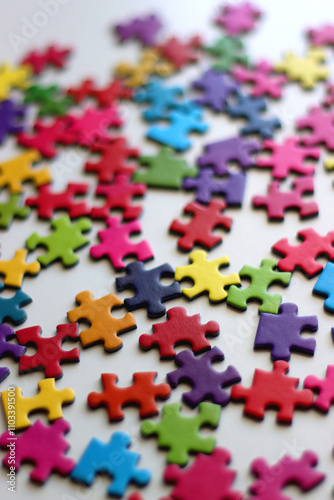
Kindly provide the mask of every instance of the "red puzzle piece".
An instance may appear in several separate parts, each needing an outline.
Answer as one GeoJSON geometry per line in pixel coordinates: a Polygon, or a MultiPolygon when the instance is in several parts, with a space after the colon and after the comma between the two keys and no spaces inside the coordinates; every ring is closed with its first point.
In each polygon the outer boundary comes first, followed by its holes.
{"type": "Polygon", "coordinates": [[[107,107],[115,103],[119,99],[131,99],[133,94],[131,90],[124,87],[123,83],[119,80],[116,79],[112,81],[104,88],[97,88],[92,80],[88,79],[82,82],[79,86],[68,89],[67,94],[72,97],[77,104],[78,104],[88,97],[92,97],[96,99],[97,103],[100,107],[107,107]]]}
{"type": "Polygon", "coordinates": [[[144,418],[159,414],[159,410],[155,400],[158,399],[168,399],[172,388],[167,383],[155,384],[154,381],[158,372],[138,372],[133,374],[133,384],[125,388],[117,386],[118,376],[115,374],[102,373],[101,377],[104,390],[102,393],[92,392],[88,395],[88,405],[92,408],[97,408],[101,406],[106,406],[108,411],[109,420],[112,421],[122,420],[124,417],[123,406],[131,404],[139,406],[139,414],[141,418],[144,418]]]}
{"type": "Polygon", "coordinates": [[[29,148],[37,149],[41,154],[47,158],[52,158],[58,154],[58,150],[56,148],[56,144],[60,142],[64,131],[69,123],[68,118],[58,118],[50,125],[46,125],[41,121],[36,121],[33,128],[36,133],[26,133],[24,132],[17,135],[17,140],[18,144],[24,147],[29,148]]]}
{"type": "Polygon", "coordinates": [[[193,62],[197,62],[199,57],[198,49],[202,46],[202,42],[200,36],[194,36],[187,43],[181,42],[178,38],[174,37],[168,39],[164,44],[159,46],[158,48],[162,56],[166,59],[172,62],[178,70],[180,69],[188,63],[193,62]]]}
{"type": "Polygon", "coordinates": [[[108,227],[109,228],[97,233],[102,242],[99,245],[91,246],[90,253],[93,259],[99,259],[104,256],[108,257],[116,270],[123,269],[126,267],[122,260],[127,256],[136,256],[138,260],[144,262],[153,258],[154,256],[151,248],[148,242],[144,240],[138,243],[132,243],[129,237],[132,234],[139,234],[141,231],[141,226],[138,220],[123,224],[121,224],[121,220],[117,216],[106,220],[108,227]]]}
{"type": "Polygon", "coordinates": [[[35,50],[27,54],[23,60],[22,60],[21,64],[27,64],[31,65],[33,70],[34,74],[40,74],[44,70],[47,65],[52,65],[56,67],[61,69],[65,67],[66,60],[71,53],[71,49],[61,49],[55,45],[51,45],[43,51],[39,51],[35,50]]]}
{"type": "Polygon", "coordinates": [[[107,198],[105,205],[100,207],[93,207],[91,211],[91,218],[108,218],[110,215],[110,211],[115,208],[123,210],[123,220],[129,220],[138,218],[142,212],[143,207],[132,203],[132,198],[136,196],[143,196],[146,192],[146,184],[132,183],[128,175],[117,175],[113,184],[101,184],[96,187],[96,196],[103,196],[107,198]]]}
{"type": "Polygon", "coordinates": [[[300,142],[308,146],[312,146],[324,144],[329,150],[334,151],[334,110],[325,110],[320,107],[313,107],[307,116],[297,121],[297,130],[306,129],[310,129],[313,131],[305,137],[301,137],[300,142]]]}
{"type": "Polygon", "coordinates": [[[153,334],[144,334],[140,336],[139,341],[140,347],[145,350],[150,350],[154,345],[159,347],[161,359],[166,358],[173,358],[176,354],[174,347],[179,344],[190,344],[193,352],[198,353],[208,350],[211,346],[205,336],[215,336],[219,335],[219,324],[215,321],[210,321],[205,324],[201,324],[200,319],[200,314],[188,316],[185,308],[181,307],[175,307],[167,310],[167,321],[165,322],[156,324],[152,326],[153,334]]]}
{"type": "Polygon", "coordinates": [[[234,400],[246,400],[244,411],[245,414],[259,419],[263,419],[265,415],[265,410],[269,407],[274,407],[278,409],[277,417],[277,421],[287,423],[292,421],[294,411],[297,407],[310,408],[313,401],[313,393],[309,389],[297,390],[299,379],[287,376],[286,373],[289,369],[289,365],[286,361],[280,360],[274,362],[272,372],[256,369],[254,373],[253,382],[251,388],[246,388],[239,384],[234,385],[231,390],[231,398],[234,400]]]}
{"type": "Polygon", "coordinates": [[[230,452],[223,448],[214,448],[212,454],[208,455],[201,453],[196,456],[194,462],[189,468],[185,469],[175,464],[171,464],[166,467],[164,474],[164,480],[168,483],[177,483],[171,493],[171,498],[186,500],[201,500],[205,499],[216,500],[221,500],[225,499],[232,500],[241,500],[244,498],[243,493],[232,490],[231,487],[237,473],[228,467],[231,457],[230,452]]]}
{"type": "Polygon", "coordinates": [[[331,261],[334,259],[334,250],[333,246],[334,242],[334,231],[330,231],[326,236],[321,236],[311,228],[301,230],[297,233],[298,237],[304,241],[298,245],[290,245],[287,238],[283,238],[273,245],[272,250],[279,255],[284,255],[285,257],[278,262],[278,268],[283,271],[288,271],[290,272],[298,268],[305,272],[308,277],[311,278],[317,274],[323,269],[323,265],[316,261],[316,258],[320,256],[327,255],[331,261]]]}
{"type": "Polygon", "coordinates": [[[265,140],[262,145],[263,150],[270,150],[272,153],[270,158],[260,159],[259,157],[256,161],[256,166],[266,168],[272,168],[271,174],[276,179],[285,179],[290,172],[295,172],[304,175],[312,175],[314,172],[314,167],[303,163],[304,159],[311,158],[317,160],[320,155],[320,150],[317,148],[307,148],[299,146],[299,138],[290,137],[285,140],[283,144],[278,144],[271,140],[265,140]]]}
{"type": "Polygon", "coordinates": [[[220,200],[212,200],[206,207],[196,202],[192,202],[184,207],[184,214],[193,214],[193,219],[187,225],[178,220],[174,220],[170,227],[170,231],[175,233],[184,235],[178,241],[179,248],[186,251],[192,250],[196,243],[209,250],[218,244],[222,242],[222,237],[213,235],[212,230],[221,226],[226,230],[230,230],[232,223],[232,218],[226,216],[221,213],[226,207],[226,203],[220,200]]]}
{"type": "Polygon", "coordinates": [[[323,411],[328,412],[331,404],[334,400],[334,365],[328,365],[325,378],[321,379],[313,375],[307,376],[304,382],[304,387],[313,390],[320,392],[313,403],[315,406],[323,411]]]}
{"type": "Polygon", "coordinates": [[[257,97],[263,96],[267,94],[271,97],[276,99],[281,97],[282,95],[281,87],[287,82],[286,76],[273,74],[273,67],[266,61],[261,61],[252,69],[250,69],[240,65],[235,66],[232,72],[232,74],[236,80],[240,82],[251,83],[253,84],[251,94],[252,96],[257,97]]]}
{"type": "Polygon", "coordinates": [[[138,149],[132,148],[128,148],[126,145],[126,139],[122,137],[118,137],[117,139],[112,139],[107,143],[96,143],[91,146],[91,151],[101,153],[102,157],[100,161],[96,163],[91,162],[87,162],[85,166],[85,172],[97,172],[99,181],[108,183],[111,182],[116,174],[123,174],[131,176],[135,170],[135,165],[127,164],[126,160],[130,158],[137,158],[140,154],[138,149]]]}
{"type": "Polygon", "coordinates": [[[16,335],[20,344],[28,347],[32,345],[38,350],[34,355],[25,355],[21,356],[19,364],[19,374],[26,373],[38,369],[43,368],[45,373],[45,378],[58,378],[62,376],[63,372],[60,362],[72,362],[79,361],[80,357],[80,353],[79,348],[75,348],[69,351],[65,351],[62,347],[63,341],[70,339],[75,340],[79,338],[77,323],[57,325],[57,333],[52,337],[41,337],[42,330],[40,326],[37,326],[21,329],[16,332],[16,335]]]}
{"type": "Polygon", "coordinates": [[[254,207],[265,207],[267,211],[269,220],[283,220],[285,210],[290,209],[298,209],[300,217],[304,218],[319,214],[318,213],[318,206],[316,202],[307,202],[303,200],[302,195],[308,193],[313,195],[314,189],[313,177],[302,177],[297,179],[292,183],[293,187],[289,192],[279,190],[280,183],[279,181],[275,181],[269,184],[268,195],[266,196],[255,196],[252,201],[254,207]]]}

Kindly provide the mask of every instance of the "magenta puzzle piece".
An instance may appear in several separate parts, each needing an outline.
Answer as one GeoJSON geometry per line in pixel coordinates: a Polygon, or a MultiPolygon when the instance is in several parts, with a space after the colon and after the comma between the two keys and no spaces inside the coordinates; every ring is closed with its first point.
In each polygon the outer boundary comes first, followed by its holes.
{"type": "Polygon", "coordinates": [[[228,5],[223,6],[222,11],[219,15],[216,20],[217,24],[219,24],[224,28],[228,35],[233,36],[237,36],[245,32],[253,30],[256,21],[262,14],[260,10],[249,2],[245,2],[235,5],[228,5]]]}
{"type": "Polygon", "coordinates": [[[297,130],[306,129],[311,129],[312,132],[304,137],[301,137],[300,142],[308,146],[325,145],[330,151],[334,151],[334,110],[326,110],[320,107],[313,107],[307,116],[298,120],[297,125],[297,130]]]}
{"type": "Polygon", "coordinates": [[[307,32],[312,44],[318,46],[330,45],[334,45],[334,25],[332,24],[327,24],[315,29],[309,29],[307,32]]]}
{"type": "Polygon", "coordinates": [[[251,95],[255,97],[259,97],[267,95],[278,100],[282,95],[281,87],[287,82],[286,76],[273,74],[273,67],[266,61],[262,61],[256,65],[253,70],[240,65],[238,65],[233,69],[232,74],[239,82],[250,83],[252,84],[252,88],[251,95]]]}
{"type": "Polygon", "coordinates": [[[313,403],[314,406],[325,412],[328,412],[331,404],[334,400],[334,365],[328,365],[325,378],[321,379],[313,375],[307,376],[304,382],[304,387],[313,390],[317,393],[319,393],[313,403]]]}

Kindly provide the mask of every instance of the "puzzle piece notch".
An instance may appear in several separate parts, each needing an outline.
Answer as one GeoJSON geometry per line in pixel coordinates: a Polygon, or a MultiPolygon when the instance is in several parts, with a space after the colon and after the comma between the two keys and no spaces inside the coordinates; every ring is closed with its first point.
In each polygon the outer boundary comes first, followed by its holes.
{"type": "Polygon", "coordinates": [[[45,68],[49,65],[55,66],[56,68],[63,69],[66,63],[66,60],[71,53],[71,49],[67,48],[62,49],[54,45],[49,45],[46,49],[39,51],[36,50],[32,51],[26,55],[21,64],[28,65],[32,68],[33,73],[36,75],[40,74],[45,68]]]}
{"type": "Polygon", "coordinates": [[[57,333],[52,337],[42,337],[42,328],[39,326],[35,326],[18,330],[16,333],[18,340],[21,345],[29,347],[32,346],[36,348],[37,352],[32,355],[25,354],[20,357],[19,366],[19,374],[26,373],[40,369],[43,369],[46,378],[53,378],[57,379],[63,375],[63,371],[61,365],[62,362],[78,362],[80,359],[80,350],[76,348],[69,350],[64,350],[62,346],[64,341],[69,340],[77,340],[79,336],[78,331],[78,324],[63,324],[57,326],[57,333]]]}
{"type": "Polygon", "coordinates": [[[297,130],[307,129],[311,129],[312,132],[304,137],[300,137],[300,141],[303,145],[310,146],[320,145],[324,144],[327,149],[334,152],[334,110],[326,110],[321,107],[312,107],[307,117],[297,120],[297,130]]]}
{"type": "Polygon", "coordinates": [[[200,319],[200,314],[188,316],[185,308],[181,307],[175,307],[167,310],[167,321],[157,324],[152,325],[153,334],[142,334],[139,339],[139,344],[142,349],[148,350],[155,346],[159,346],[160,356],[161,359],[172,358],[176,356],[175,346],[181,344],[190,344],[193,352],[200,353],[212,348],[206,337],[209,336],[214,337],[219,335],[219,324],[215,321],[210,321],[205,324],[201,324],[200,319]]]}
{"type": "Polygon", "coordinates": [[[290,81],[299,81],[304,89],[313,89],[318,81],[322,80],[326,80],[329,75],[329,69],[322,64],[325,60],[325,55],[322,49],[313,47],[308,50],[306,57],[298,57],[292,52],[286,53],[283,59],[273,67],[276,71],[285,73],[290,81]]]}
{"type": "Polygon", "coordinates": [[[12,100],[4,100],[0,102],[0,144],[6,139],[9,134],[18,134],[24,130],[24,124],[21,122],[25,115],[25,108],[19,105],[12,100]]]}
{"type": "Polygon", "coordinates": [[[131,439],[129,435],[123,432],[116,432],[112,434],[109,442],[105,443],[96,438],[91,439],[79,461],[71,474],[72,479],[83,483],[89,486],[93,483],[95,475],[100,472],[108,473],[108,475],[112,476],[113,480],[107,491],[109,495],[114,495],[118,497],[123,496],[129,483],[133,482],[140,486],[144,486],[150,481],[151,475],[150,471],[146,469],[138,469],[137,464],[140,458],[139,454],[133,451],[127,450],[131,443],[131,439]]]}
{"type": "MultiPolygon", "coordinates": [[[[9,340],[14,339],[16,335],[12,327],[8,325],[3,325],[3,323],[0,327],[0,359],[6,356],[11,356],[17,362],[24,353],[26,349],[24,346],[19,345],[10,343],[9,340]]],[[[10,372],[7,367],[0,367],[0,383],[8,376],[10,372]]]]}
{"type": "Polygon", "coordinates": [[[26,206],[21,204],[22,194],[11,194],[7,202],[0,203],[0,228],[5,229],[9,228],[14,218],[23,219],[27,218],[30,213],[30,208],[26,206]]]}
{"type": "Polygon", "coordinates": [[[158,414],[159,410],[155,399],[161,399],[165,400],[169,397],[171,389],[169,385],[165,383],[157,384],[154,383],[158,372],[138,372],[133,374],[133,385],[124,388],[117,386],[118,378],[117,374],[103,373],[101,377],[104,390],[102,393],[92,392],[88,395],[88,405],[94,409],[102,406],[106,406],[108,413],[109,421],[116,421],[124,419],[123,406],[134,405],[139,406],[139,414],[141,418],[151,417],[158,414]]]}
{"type": "Polygon", "coordinates": [[[248,58],[244,52],[244,46],[241,40],[233,37],[220,37],[213,45],[205,47],[205,49],[209,54],[213,56],[217,56],[217,61],[213,66],[213,70],[220,72],[229,72],[234,65],[238,63],[248,66],[248,58]]]}
{"type": "Polygon", "coordinates": [[[271,359],[276,360],[280,359],[289,360],[292,351],[302,352],[313,356],[317,342],[312,338],[305,338],[301,337],[301,333],[305,330],[309,330],[314,333],[318,328],[318,321],[317,316],[297,316],[298,310],[297,304],[289,303],[285,303],[280,306],[278,314],[261,313],[254,344],[255,349],[271,348],[271,359]]]}
{"type": "Polygon", "coordinates": [[[82,291],[76,297],[76,301],[79,306],[66,313],[70,322],[76,322],[82,320],[90,323],[90,327],[80,332],[80,340],[83,347],[86,348],[99,343],[103,343],[105,351],[110,352],[115,351],[122,347],[122,341],[117,335],[137,328],[135,317],[131,313],[127,313],[123,318],[116,318],[111,314],[114,307],[123,305],[122,300],[112,293],[98,299],[94,299],[91,291],[82,291]]]}
{"type": "Polygon", "coordinates": [[[11,89],[14,88],[25,89],[29,85],[29,81],[31,74],[30,68],[26,65],[22,65],[16,68],[9,64],[2,64],[0,68],[0,101],[7,99],[9,97],[11,89]]]}
{"type": "Polygon", "coordinates": [[[208,398],[212,400],[212,402],[221,406],[226,406],[230,399],[229,393],[224,388],[230,385],[241,381],[241,377],[235,367],[230,366],[222,372],[218,372],[212,368],[212,363],[216,361],[224,361],[224,354],[216,345],[209,350],[201,357],[195,357],[194,353],[189,350],[185,350],[176,355],[175,362],[179,368],[167,374],[167,380],[173,389],[181,382],[189,383],[192,387],[191,391],[182,394],[182,400],[194,408],[201,402],[208,398]]]}
{"type": "Polygon", "coordinates": [[[156,15],[152,14],[147,16],[135,18],[126,23],[119,24],[115,26],[115,30],[119,38],[122,42],[127,40],[131,38],[136,38],[144,45],[150,46],[154,44],[157,36],[162,26],[160,19],[156,15]]]}
{"type": "Polygon", "coordinates": [[[174,269],[167,263],[146,271],[143,262],[133,262],[126,267],[126,271],[127,275],[122,277],[116,278],[116,287],[119,292],[125,289],[133,289],[135,293],[134,297],[124,299],[124,304],[127,309],[131,311],[141,307],[147,307],[147,314],[149,318],[157,318],[166,314],[166,309],[163,302],[177,298],[181,295],[180,285],[175,281],[169,285],[162,285],[159,280],[164,277],[174,277],[174,269]]]}
{"type": "Polygon", "coordinates": [[[168,118],[168,111],[178,106],[178,96],[182,95],[183,91],[182,87],[166,87],[158,80],[148,82],[144,89],[139,90],[134,97],[134,101],[140,103],[147,102],[151,103],[151,107],[143,112],[142,116],[149,122],[168,118]]]}
{"type": "Polygon", "coordinates": [[[246,388],[239,384],[234,385],[231,390],[231,396],[232,400],[245,400],[244,414],[260,420],[264,418],[266,409],[270,407],[274,407],[278,409],[276,420],[283,423],[291,423],[296,408],[310,408],[313,401],[313,392],[308,389],[296,390],[299,380],[300,379],[287,376],[286,373],[289,368],[288,362],[282,360],[274,361],[272,373],[259,369],[255,369],[252,385],[250,388],[246,388]]]}
{"type": "Polygon", "coordinates": [[[59,86],[55,85],[44,86],[38,85],[32,85],[25,91],[24,104],[35,103],[39,105],[38,116],[46,116],[50,115],[61,116],[66,115],[67,112],[72,103],[72,98],[61,93],[59,86]]]}
{"type": "Polygon", "coordinates": [[[223,6],[221,11],[215,22],[223,27],[229,36],[237,36],[253,30],[257,19],[263,14],[257,7],[248,2],[243,2],[234,6],[228,4],[223,6]]]}
{"type": "Polygon", "coordinates": [[[0,260],[0,275],[5,276],[4,283],[5,285],[14,287],[21,288],[23,280],[25,274],[33,275],[37,275],[40,270],[40,265],[37,261],[30,263],[26,263],[27,250],[21,249],[16,251],[15,252],[15,256],[11,259],[6,261],[4,260],[0,260]]]}
{"type": "MultiPolygon", "coordinates": [[[[38,384],[39,391],[37,395],[27,398],[22,395],[22,391],[20,387],[15,387],[15,430],[23,429],[30,426],[31,422],[29,418],[29,414],[38,410],[47,411],[49,422],[63,417],[62,409],[62,405],[72,403],[75,397],[75,392],[70,388],[59,390],[55,387],[55,378],[48,378],[39,381],[38,384]]],[[[1,392],[2,401],[7,421],[8,421],[10,414],[9,412],[12,406],[9,402],[8,390],[1,392]]]]}
{"type": "Polygon", "coordinates": [[[70,430],[70,424],[66,420],[58,419],[51,426],[46,426],[42,421],[38,420],[21,435],[17,437],[13,436],[13,431],[7,431],[0,436],[0,446],[5,447],[9,445],[15,445],[14,464],[13,463],[13,457],[9,450],[1,462],[9,469],[14,466],[16,471],[19,470],[23,462],[28,461],[34,463],[34,469],[30,474],[31,479],[40,483],[44,483],[53,471],[56,471],[64,476],[69,475],[75,466],[75,461],[65,456],[70,446],[68,442],[64,439],[64,434],[70,430]]]}
{"type": "Polygon", "coordinates": [[[272,98],[277,99],[282,97],[282,86],[287,82],[287,78],[283,75],[277,75],[273,74],[273,68],[271,64],[266,61],[262,61],[255,65],[254,69],[250,69],[240,65],[235,66],[232,72],[233,77],[239,82],[252,84],[251,96],[256,97],[260,97],[267,95],[272,98]]]}
{"type": "Polygon", "coordinates": [[[334,374],[334,365],[327,365],[326,375],[324,379],[320,379],[314,375],[308,375],[305,379],[304,384],[304,388],[310,389],[317,393],[317,397],[313,403],[314,406],[324,412],[328,412],[331,404],[334,400],[334,392],[333,388],[334,374]]]}
{"type": "MultiPolygon", "coordinates": [[[[32,299],[25,293],[21,290],[18,290],[13,296],[9,298],[5,298],[0,296],[0,324],[5,321],[10,320],[14,325],[18,325],[24,322],[27,318],[27,314],[24,310],[20,309],[32,302],[32,299]]],[[[0,287],[0,291],[3,291],[4,286],[1,282],[0,287]]]]}
{"type": "Polygon", "coordinates": [[[203,90],[204,94],[201,98],[195,100],[196,103],[200,105],[206,105],[210,107],[216,112],[220,112],[225,110],[228,97],[232,94],[235,93],[238,88],[238,84],[228,75],[211,69],[204,72],[200,79],[193,82],[193,87],[197,89],[203,90]]]}
{"type": "Polygon", "coordinates": [[[334,263],[328,262],[323,270],[320,275],[313,289],[313,293],[318,295],[327,297],[324,303],[324,309],[329,312],[334,312],[334,298],[333,294],[334,286],[333,288],[334,282],[334,263]]]}
{"type": "Polygon", "coordinates": [[[190,278],[193,283],[192,288],[183,288],[182,292],[187,298],[191,300],[195,299],[204,293],[208,293],[210,302],[216,303],[224,300],[228,296],[225,287],[232,285],[240,284],[240,279],[238,273],[233,273],[229,275],[222,275],[220,272],[220,267],[229,265],[229,259],[226,255],[209,261],[207,258],[207,253],[203,250],[195,250],[189,256],[190,265],[180,266],[175,269],[175,280],[179,281],[190,278]]]}

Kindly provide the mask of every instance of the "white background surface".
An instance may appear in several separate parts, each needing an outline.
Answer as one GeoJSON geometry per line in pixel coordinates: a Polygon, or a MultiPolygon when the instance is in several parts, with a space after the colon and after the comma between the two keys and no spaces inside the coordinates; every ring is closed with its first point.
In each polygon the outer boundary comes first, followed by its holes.
{"type": "MultiPolygon", "coordinates": [[[[38,1],[8,3],[2,0],[2,14],[0,18],[0,61],[18,62],[27,49],[42,47],[53,41],[75,49],[66,70],[59,73],[50,70],[40,79],[44,83],[57,83],[65,87],[76,84],[89,75],[102,85],[108,81],[117,62],[128,59],[135,61],[140,51],[136,41],[119,46],[110,26],[134,16],[154,12],[159,14],[164,23],[161,39],[174,34],[187,37],[199,32],[207,44],[214,41],[221,31],[212,22],[219,8],[216,1],[196,2],[171,0],[158,3],[152,0],[138,2],[129,0],[89,2],[70,0],[25,44],[15,51],[8,38],[9,33],[21,34],[24,18],[32,20],[41,7],[38,1]]],[[[127,408],[122,423],[109,424],[106,409],[89,410],[86,401],[89,392],[101,390],[100,374],[104,372],[118,373],[120,385],[129,385],[134,371],[156,370],[160,373],[156,382],[163,382],[167,373],[175,368],[173,361],[160,362],[156,348],[144,354],[137,345],[140,333],[150,332],[152,324],[163,320],[148,320],[144,308],[134,312],[139,328],[123,335],[124,347],[115,354],[105,354],[101,345],[82,351],[80,364],[64,365],[64,377],[57,382],[57,388],[72,387],[76,393],[75,403],[64,408],[64,417],[73,426],[67,438],[71,445],[68,455],[77,461],[93,435],[107,442],[111,433],[117,430],[129,432],[134,440],[131,448],[143,454],[138,467],[148,467],[152,472],[152,481],[142,493],[145,499],[154,500],[168,494],[171,489],[162,483],[166,452],[158,450],[156,439],[143,440],[140,435],[140,424],[137,409],[127,408]]],[[[292,426],[281,426],[276,423],[276,411],[267,411],[263,422],[255,422],[242,416],[242,404],[232,403],[222,410],[219,427],[214,433],[218,445],[228,448],[232,454],[231,466],[239,472],[233,488],[244,491],[254,481],[249,472],[250,461],[261,455],[274,464],[285,452],[299,456],[305,448],[313,450],[319,454],[319,469],[327,474],[326,481],[305,497],[310,500],[331,498],[333,483],[334,408],[325,417],[314,410],[295,412],[292,426]]],[[[258,266],[262,258],[271,256],[270,247],[280,238],[286,236],[293,242],[297,230],[311,226],[323,234],[333,229],[334,197],[331,174],[325,172],[321,159],[315,175],[315,198],[321,208],[319,217],[300,222],[296,213],[287,213],[284,223],[268,224],[265,211],[255,211],[250,207],[253,194],[263,194],[270,179],[269,171],[248,171],[243,209],[230,209],[225,213],[233,217],[232,231],[224,236],[224,243],[210,252],[210,259],[226,254],[232,262],[227,272],[238,272],[244,264],[258,266]]],[[[33,303],[26,307],[28,318],[23,327],[41,324],[45,335],[53,335],[57,324],[66,322],[66,312],[74,307],[75,294],[88,289],[97,297],[115,291],[115,273],[108,261],[92,262],[87,247],[79,252],[80,264],[70,270],[64,270],[59,263],[41,271],[37,278],[25,278],[23,290],[33,298],[33,303]]],[[[334,18],[332,1],[282,1],[278,2],[258,1],[265,14],[254,33],[245,37],[248,52],[254,61],[264,57],[277,62],[284,52],[290,49],[302,54],[307,46],[304,30],[334,18]]],[[[243,385],[250,386],[255,368],[272,369],[269,351],[253,352],[253,345],[258,319],[256,303],[251,303],[244,314],[227,308],[225,303],[212,306],[204,296],[190,303],[183,298],[166,303],[168,308],[183,304],[190,314],[201,313],[203,323],[213,319],[219,322],[222,334],[210,343],[219,346],[225,353],[225,362],[217,369],[224,369],[231,363],[241,372],[243,385]]],[[[299,315],[317,314],[319,321],[315,357],[291,354],[290,375],[300,377],[302,382],[309,373],[324,377],[327,365],[334,362],[334,348],[330,334],[334,318],[323,311],[323,299],[311,295],[316,279],[308,280],[299,272],[295,272],[289,288],[272,287],[272,292],[282,293],[283,301],[295,302],[299,307],[299,315]]],[[[187,255],[176,250],[177,237],[168,234],[169,223],[181,214],[183,206],[193,199],[193,194],[150,189],[144,199],[143,238],[149,239],[156,258],[148,264],[148,269],[168,261],[173,267],[187,264],[187,255]]],[[[41,487],[29,481],[30,465],[24,465],[18,473],[16,499],[75,500],[105,498],[110,478],[98,477],[92,488],[81,487],[55,474],[41,487]]],[[[304,115],[310,106],[318,103],[324,97],[324,84],[319,84],[313,92],[305,92],[296,84],[288,84],[284,91],[284,100],[270,105],[270,113],[281,118],[283,127],[274,137],[280,141],[294,132],[294,119],[304,115]]],[[[81,175],[87,156],[86,149],[64,148],[59,157],[47,162],[53,169],[55,189],[62,189],[70,179],[83,179],[91,184],[91,194],[96,183],[96,176],[81,175]]],[[[194,145],[184,156],[191,164],[198,157],[204,144],[233,136],[242,124],[241,120],[230,121],[227,117],[205,110],[204,116],[211,128],[205,136],[194,136],[194,145]]],[[[9,259],[34,230],[48,234],[48,223],[38,221],[35,210],[27,220],[14,222],[9,232],[1,232],[2,259],[9,259]]],[[[147,125],[141,121],[140,109],[132,104],[122,104],[122,110],[126,123],[124,133],[133,147],[139,147],[143,154],[154,154],[159,147],[143,139],[147,125]]],[[[25,396],[33,396],[43,372],[17,376],[18,367],[9,357],[0,363],[10,367],[12,373],[1,385],[2,391],[10,385],[20,385],[25,396]]],[[[170,79],[170,83],[188,84],[209,64],[205,61],[170,79]]],[[[10,139],[0,148],[0,162],[18,153],[14,139],[10,139]]],[[[2,468],[0,475],[1,498],[10,498],[14,495],[6,491],[6,469],[2,468]]],[[[176,402],[189,387],[182,384],[172,392],[169,402],[176,402]]],[[[96,232],[103,227],[103,222],[95,222],[90,237],[94,245],[97,241],[96,232]]],[[[301,498],[298,488],[292,486],[284,490],[294,498],[301,498]]],[[[6,431],[5,419],[1,412],[0,431],[6,431]]],[[[333,49],[325,51],[332,67],[333,49]]],[[[41,418],[46,422],[46,415],[36,414],[31,419],[41,418]]],[[[29,256],[31,261],[36,257],[42,249],[29,256]]],[[[122,317],[126,310],[119,310],[114,313],[122,317]]],[[[123,298],[131,295],[126,291],[118,295],[123,298]]],[[[34,193],[33,187],[29,186],[26,193],[34,193]]],[[[184,412],[189,414],[190,410],[184,406],[184,412]]],[[[136,489],[130,486],[128,494],[136,489]]]]}

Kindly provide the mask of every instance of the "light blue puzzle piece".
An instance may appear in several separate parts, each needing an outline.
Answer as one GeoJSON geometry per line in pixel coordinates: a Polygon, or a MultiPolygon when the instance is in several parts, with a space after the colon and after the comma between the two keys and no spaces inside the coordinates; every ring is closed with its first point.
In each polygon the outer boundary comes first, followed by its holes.
{"type": "Polygon", "coordinates": [[[178,103],[177,97],[183,94],[183,89],[180,87],[174,87],[168,88],[162,85],[160,81],[153,81],[146,85],[145,89],[141,90],[135,94],[134,99],[138,103],[147,102],[151,103],[151,107],[143,112],[143,117],[148,121],[154,121],[166,118],[167,115],[171,108],[176,107],[178,103]]]}
{"type": "Polygon", "coordinates": [[[324,302],[324,309],[330,312],[334,312],[334,264],[329,261],[320,275],[313,289],[313,293],[323,296],[329,296],[324,302]]]}

